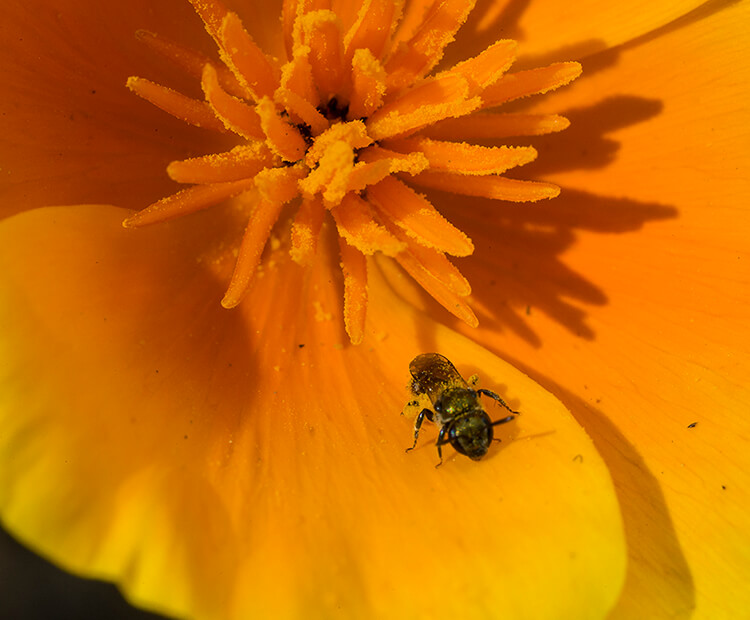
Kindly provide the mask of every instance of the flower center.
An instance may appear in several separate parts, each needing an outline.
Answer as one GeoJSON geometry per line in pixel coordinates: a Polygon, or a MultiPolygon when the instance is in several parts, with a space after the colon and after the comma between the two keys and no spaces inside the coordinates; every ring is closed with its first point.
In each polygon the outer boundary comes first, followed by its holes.
{"type": "Polygon", "coordinates": [[[532,201],[556,196],[560,189],[548,183],[514,180],[501,175],[509,169],[532,161],[537,155],[532,147],[487,147],[466,143],[464,139],[535,135],[561,130],[569,123],[560,116],[484,112],[509,101],[562,86],[581,74],[579,63],[561,63],[529,71],[506,73],[515,58],[515,42],[501,39],[477,56],[436,74],[430,75],[474,5],[468,0],[436,1],[420,21],[416,19],[417,3],[407,4],[402,16],[398,0],[363,0],[354,22],[345,24],[325,1],[284,1],[282,28],[288,59],[284,65],[262,51],[237,16],[216,0],[190,0],[218,47],[221,63],[150,32],[138,32],[139,39],[200,81],[205,100],[197,100],[137,76],[127,80],[130,90],[187,123],[237,136],[239,144],[229,151],[172,162],[166,170],[172,179],[190,186],[151,205],[124,221],[125,227],[139,227],[191,213],[242,194],[253,207],[223,304],[227,309],[239,305],[259,265],[264,247],[285,203],[297,205],[291,233],[291,258],[302,266],[313,262],[322,222],[330,213],[338,233],[344,279],[344,322],[353,344],[363,339],[367,299],[367,257],[379,252],[392,258],[448,311],[474,327],[478,322],[467,301],[470,285],[446,257],[471,255],[472,241],[446,220],[414,186],[511,201],[532,201]]]}

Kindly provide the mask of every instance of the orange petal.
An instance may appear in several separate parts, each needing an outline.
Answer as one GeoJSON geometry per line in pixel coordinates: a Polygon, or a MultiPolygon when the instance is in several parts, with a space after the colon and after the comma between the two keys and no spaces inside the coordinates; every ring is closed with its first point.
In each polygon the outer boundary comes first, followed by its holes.
{"type": "Polygon", "coordinates": [[[525,68],[537,66],[546,59],[556,60],[562,57],[581,59],[606,49],[611,49],[669,25],[704,4],[704,0],[686,0],[679,2],[668,0],[657,0],[646,5],[635,2],[602,5],[595,0],[586,0],[567,6],[557,0],[535,0],[523,6],[509,8],[501,3],[488,4],[484,11],[475,10],[466,26],[459,31],[456,42],[448,50],[449,59],[457,61],[484,48],[496,39],[498,30],[502,31],[504,36],[522,41],[520,62],[525,68]]]}
{"type": "Polygon", "coordinates": [[[4,86],[0,104],[0,166],[2,170],[0,218],[29,208],[53,204],[106,203],[137,209],[176,189],[163,170],[168,161],[202,153],[232,148],[233,144],[228,136],[200,129],[169,115],[137,97],[124,86],[128,75],[141,75],[190,95],[194,81],[153,56],[133,34],[143,28],[178,38],[181,32],[204,35],[189,4],[177,5],[168,12],[153,11],[145,0],[135,0],[127,9],[119,5],[99,15],[86,0],[66,4],[64,12],[53,17],[50,5],[33,0],[16,4],[2,3],[0,26],[0,81],[4,86]]]}

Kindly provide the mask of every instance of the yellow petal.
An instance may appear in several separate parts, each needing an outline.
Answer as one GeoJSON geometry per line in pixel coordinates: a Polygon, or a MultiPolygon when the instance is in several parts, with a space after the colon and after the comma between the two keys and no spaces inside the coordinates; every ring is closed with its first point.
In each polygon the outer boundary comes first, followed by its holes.
{"type": "MultiPolygon", "coordinates": [[[[275,264],[253,281],[253,306],[227,313],[214,302],[221,293],[208,260],[198,269],[187,258],[222,235],[213,216],[199,229],[176,221],[168,238],[152,227],[134,234],[119,227],[123,212],[101,207],[41,209],[6,221],[0,227],[0,313],[8,330],[3,345],[2,435],[0,441],[0,507],[7,526],[68,568],[117,579],[131,600],[169,614],[207,618],[298,617],[302,608],[309,615],[385,616],[397,609],[402,616],[463,617],[500,609],[512,617],[604,617],[619,593],[624,567],[620,517],[608,473],[587,435],[551,395],[474,343],[422,317],[419,336],[413,325],[419,315],[393,293],[419,300],[418,293],[389,262],[375,269],[363,347],[347,346],[340,320],[340,292],[329,276],[338,259],[326,252],[307,275],[281,251],[271,251],[275,264]],[[425,425],[416,450],[408,454],[413,421],[398,414],[409,395],[404,388],[409,360],[426,349],[444,351],[464,374],[481,373],[481,386],[495,390],[522,415],[497,428],[500,442],[481,463],[460,457],[446,447],[444,464],[436,470],[435,431],[425,425]],[[452,583],[458,593],[446,599],[444,583],[452,583]],[[313,306],[322,311],[317,318],[298,309],[313,306]],[[414,575],[432,575],[415,587],[414,575]],[[274,347],[259,346],[258,333],[274,347]]],[[[487,404],[493,418],[503,414],[487,404]]]]}

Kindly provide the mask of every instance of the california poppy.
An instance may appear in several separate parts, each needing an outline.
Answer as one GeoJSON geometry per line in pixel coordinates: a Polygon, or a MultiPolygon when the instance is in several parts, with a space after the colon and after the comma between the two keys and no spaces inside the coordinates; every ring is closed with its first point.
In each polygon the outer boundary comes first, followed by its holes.
{"type": "Polygon", "coordinates": [[[747,608],[741,583],[748,567],[740,404],[746,399],[747,305],[743,300],[747,220],[741,209],[749,188],[741,172],[748,150],[740,132],[747,122],[746,4],[655,6],[647,13],[544,1],[407,3],[399,28],[355,59],[350,43],[368,22],[346,3],[228,3],[229,13],[213,2],[111,3],[106,7],[80,0],[60,10],[29,1],[2,8],[4,214],[2,225],[3,403],[0,413],[0,515],[18,537],[72,571],[116,581],[133,603],[178,616],[238,618],[266,615],[589,617],[680,614],[697,607],[713,617],[747,608]],[[478,464],[450,453],[438,470],[429,428],[409,455],[413,420],[398,415],[407,399],[408,360],[424,351],[441,351],[522,413],[496,430],[501,442],[478,464]],[[521,52],[501,90],[546,65],[584,75],[552,96],[523,98],[501,108],[506,120],[571,124],[564,132],[487,132],[494,123],[470,108],[504,74],[482,80],[484,64],[459,64],[503,49],[493,43],[513,38],[521,52]],[[484,155],[520,157],[516,186],[561,195],[553,200],[513,204],[492,199],[486,181],[504,173],[450,175],[465,152],[434,146],[463,139],[484,155]],[[432,243],[389,208],[422,196],[442,218],[432,243]],[[201,202],[210,208],[134,230],[125,228],[170,205],[184,211],[201,202]],[[268,172],[263,184],[213,175],[259,164],[268,172]],[[230,108],[242,104],[258,116],[254,127],[233,125],[230,108]],[[307,100],[294,71],[307,67],[320,101],[307,100]],[[136,98],[130,91],[170,109],[181,121],[136,98]],[[448,268],[444,253],[467,256],[448,268]],[[440,107],[434,86],[453,108],[440,107]]]}

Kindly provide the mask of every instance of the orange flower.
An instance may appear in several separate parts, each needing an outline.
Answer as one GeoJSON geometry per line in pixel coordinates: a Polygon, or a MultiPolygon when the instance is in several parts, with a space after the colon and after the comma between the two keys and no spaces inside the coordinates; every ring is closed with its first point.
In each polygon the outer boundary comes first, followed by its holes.
{"type": "MultiPolygon", "coordinates": [[[[743,586],[749,562],[741,404],[747,401],[746,232],[747,90],[746,3],[629,9],[535,0],[522,10],[514,3],[408,2],[397,30],[390,29],[401,4],[368,1],[366,13],[339,2],[233,3],[228,12],[215,2],[166,2],[98,3],[74,0],[60,10],[32,1],[0,8],[3,49],[3,214],[18,214],[0,224],[0,306],[5,325],[0,416],[0,516],[16,535],[72,571],[115,580],[134,603],[170,614],[204,618],[369,616],[656,617],[702,612],[705,617],[736,616],[750,604],[743,586]],[[428,350],[444,352],[466,376],[474,372],[522,415],[495,430],[503,440],[478,464],[445,449],[445,464],[435,470],[434,432],[425,425],[416,450],[407,454],[413,420],[402,416],[409,359],[428,350]],[[523,99],[477,122],[476,106],[506,100],[511,86],[526,94],[539,67],[572,57],[582,60],[584,77],[552,97],[523,99]],[[550,189],[563,186],[561,197],[531,205],[491,201],[498,187],[550,189]],[[564,134],[494,142],[503,123],[559,128],[561,112],[573,122],[564,134]],[[119,224],[139,225],[214,204],[213,208],[132,231],[119,224]],[[503,169],[529,160],[539,154],[509,186],[503,169]],[[512,49],[506,39],[519,38],[522,55],[504,78],[512,49]],[[123,87],[129,87],[197,128],[139,101],[123,87]],[[457,272],[444,257],[472,253],[457,272]],[[438,301],[465,321],[452,323],[438,301]],[[535,381],[500,360],[511,360],[535,381]]],[[[506,414],[485,403],[494,420],[506,414]]]]}

